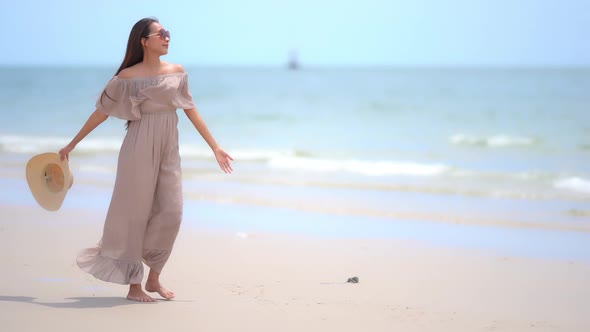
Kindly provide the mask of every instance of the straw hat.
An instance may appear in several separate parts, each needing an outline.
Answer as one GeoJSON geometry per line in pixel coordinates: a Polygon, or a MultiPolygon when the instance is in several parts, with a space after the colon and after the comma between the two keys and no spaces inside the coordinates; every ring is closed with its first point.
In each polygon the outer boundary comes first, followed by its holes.
{"type": "Polygon", "coordinates": [[[73,176],[70,170],[67,159],[61,162],[59,154],[55,153],[44,153],[35,156],[28,161],[26,168],[26,178],[31,191],[35,199],[40,206],[50,211],[55,211],[60,208],[67,193],[73,183],[73,176]]]}

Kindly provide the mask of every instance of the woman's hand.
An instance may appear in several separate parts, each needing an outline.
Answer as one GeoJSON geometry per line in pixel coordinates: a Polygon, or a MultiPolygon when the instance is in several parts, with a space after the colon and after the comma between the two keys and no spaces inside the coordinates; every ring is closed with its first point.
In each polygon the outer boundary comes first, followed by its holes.
{"type": "Polygon", "coordinates": [[[213,151],[219,165],[224,172],[230,174],[233,170],[230,164],[230,160],[233,161],[234,159],[226,153],[223,149],[219,148],[218,148],[213,151]]]}
{"type": "Polygon", "coordinates": [[[69,162],[69,153],[76,147],[73,145],[69,144],[63,148],[58,152],[60,156],[60,160],[63,161],[65,157],[69,162]]]}

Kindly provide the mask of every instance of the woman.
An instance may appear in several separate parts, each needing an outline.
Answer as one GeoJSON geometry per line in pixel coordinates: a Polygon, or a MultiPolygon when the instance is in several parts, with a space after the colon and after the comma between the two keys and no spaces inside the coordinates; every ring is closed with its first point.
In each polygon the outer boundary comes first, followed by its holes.
{"type": "Polygon", "coordinates": [[[69,154],[77,144],[109,116],[113,116],[127,120],[127,132],[119,154],[117,173],[113,194],[104,226],[102,239],[98,247],[84,250],[76,260],[81,269],[104,281],[130,285],[127,299],[144,302],[156,301],[142,290],[143,261],[150,269],[144,289],[149,292],[156,292],[166,299],[172,299],[175,295],[160,284],[159,277],[172,249],[182,219],[182,192],[176,109],[182,108],[189,119],[213,151],[219,165],[224,172],[231,173],[230,157],[216,142],[198,113],[188,87],[188,78],[182,66],[161,61],[160,57],[168,53],[170,35],[155,18],[146,18],[137,22],[131,30],[124,60],[96,103],[96,109],[73,140],[59,152],[61,158],[69,158],[69,154]]]}

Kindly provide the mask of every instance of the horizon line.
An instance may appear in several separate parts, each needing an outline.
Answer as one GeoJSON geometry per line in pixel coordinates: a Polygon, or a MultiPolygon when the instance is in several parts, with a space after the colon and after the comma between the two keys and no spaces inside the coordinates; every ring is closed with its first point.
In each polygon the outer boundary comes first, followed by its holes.
{"type": "MultiPolygon", "coordinates": [[[[319,69],[583,69],[581,70],[590,69],[590,64],[317,64],[301,65],[300,63],[300,67],[290,71],[295,71],[319,69]]],[[[88,69],[92,68],[97,69],[118,68],[118,64],[14,64],[0,63],[0,69],[21,68],[33,69],[35,68],[76,69],[88,69]]],[[[287,64],[187,64],[181,64],[188,69],[249,69],[281,69],[290,70],[287,64]]]]}

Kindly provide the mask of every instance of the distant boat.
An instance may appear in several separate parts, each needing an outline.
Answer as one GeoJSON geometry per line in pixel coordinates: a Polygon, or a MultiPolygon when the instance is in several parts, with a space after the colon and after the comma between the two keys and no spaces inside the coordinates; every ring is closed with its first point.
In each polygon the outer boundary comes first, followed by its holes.
{"type": "Polygon", "coordinates": [[[291,70],[297,70],[301,67],[300,66],[296,50],[292,50],[290,53],[288,63],[288,69],[291,70]]]}

